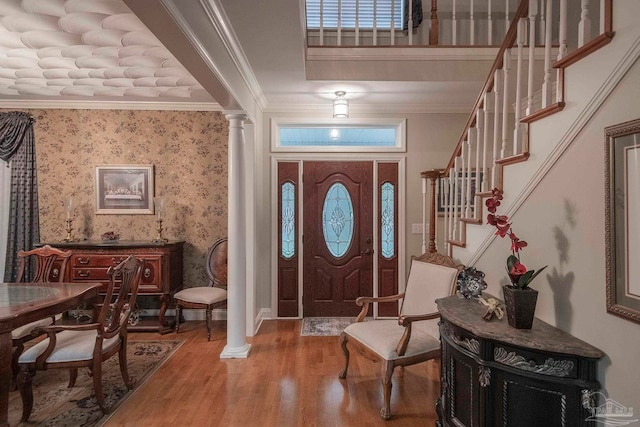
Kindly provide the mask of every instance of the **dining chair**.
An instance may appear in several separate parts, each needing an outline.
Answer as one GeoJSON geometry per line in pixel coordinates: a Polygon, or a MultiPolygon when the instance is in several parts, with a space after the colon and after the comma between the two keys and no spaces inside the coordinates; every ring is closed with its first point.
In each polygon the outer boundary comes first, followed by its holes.
{"type": "Polygon", "coordinates": [[[127,389],[133,389],[133,382],[128,373],[126,356],[127,350],[127,329],[129,317],[135,304],[142,271],[143,261],[131,255],[117,266],[108,268],[109,283],[103,302],[99,306],[99,314],[95,323],[76,325],[49,325],[38,329],[47,334],[47,338],[26,350],[19,358],[18,364],[20,368],[17,381],[23,404],[22,422],[27,422],[33,407],[33,398],[32,381],[36,371],[61,368],[71,369],[71,376],[68,387],[73,387],[77,378],[78,368],[88,367],[92,376],[97,403],[103,413],[108,414],[102,384],[102,363],[113,355],[118,354],[121,374],[127,389]]]}
{"type": "MultiPolygon", "coordinates": [[[[47,245],[28,251],[18,251],[19,264],[17,277],[16,281],[22,283],[62,282],[64,280],[66,269],[73,251],[64,251],[47,245]]],[[[49,317],[35,321],[14,329],[11,333],[13,350],[12,357],[12,380],[11,389],[16,390],[16,379],[18,371],[18,359],[24,350],[24,344],[28,341],[36,337],[32,332],[35,328],[52,324],[63,315],[58,315],[54,317],[49,317]]]]}
{"type": "Polygon", "coordinates": [[[356,304],[363,306],[354,323],[346,327],[340,336],[339,341],[345,356],[345,365],[338,378],[346,378],[349,361],[348,343],[364,356],[374,361],[381,361],[384,404],[379,414],[385,421],[391,417],[390,403],[393,371],[398,366],[406,366],[438,358],[440,354],[440,345],[438,328],[439,314],[434,300],[455,294],[457,277],[463,266],[455,263],[450,257],[436,253],[413,257],[404,293],[391,296],[377,297],[360,297],[356,299],[356,304]],[[399,317],[395,319],[371,320],[364,321],[370,304],[374,302],[389,302],[402,300],[399,317]]]}
{"type": "Polygon", "coordinates": [[[209,248],[206,258],[206,270],[208,278],[208,285],[185,288],[175,293],[173,297],[176,307],[176,333],[179,333],[181,314],[183,308],[206,310],[207,338],[209,342],[211,338],[212,322],[212,312],[214,308],[225,307],[227,300],[227,237],[218,240],[209,248]]]}

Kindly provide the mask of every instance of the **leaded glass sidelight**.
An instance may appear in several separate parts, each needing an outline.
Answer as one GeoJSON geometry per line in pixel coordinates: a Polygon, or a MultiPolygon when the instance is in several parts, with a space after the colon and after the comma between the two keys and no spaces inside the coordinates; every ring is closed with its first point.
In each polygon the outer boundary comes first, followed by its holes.
{"type": "Polygon", "coordinates": [[[281,185],[281,203],[282,207],[281,216],[281,236],[282,242],[281,256],[286,259],[292,258],[295,254],[295,187],[291,182],[287,182],[281,185]]]}
{"type": "Polygon", "coordinates": [[[394,185],[386,181],[381,188],[381,248],[382,256],[388,259],[392,258],[395,254],[395,248],[394,231],[395,227],[394,216],[394,185]]]}
{"type": "Polygon", "coordinates": [[[328,249],[334,257],[339,258],[345,255],[351,244],[353,238],[354,228],[354,214],[352,201],[348,191],[344,185],[340,183],[335,183],[329,188],[324,201],[322,213],[322,219],[324,239],[328,249]]]}

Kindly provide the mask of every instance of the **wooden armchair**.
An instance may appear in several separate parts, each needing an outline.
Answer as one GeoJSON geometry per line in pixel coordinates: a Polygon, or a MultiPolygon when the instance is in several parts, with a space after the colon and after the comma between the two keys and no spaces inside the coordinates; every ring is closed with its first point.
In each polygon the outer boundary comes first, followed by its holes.
{"type": "Polygon", "coordinates": [[[20,355],[18,362],[20,369],[17,380],[23,403],[22,421],[26,422],[31,414],[33,403],[32,380],[37,370],[61,368],[71,369],[70,387],[74,386],[77,375],[77,368],[88,367],[91,371],[97,402],[103,413],[108,413],[102,386],[102,362],[117,353],[122,377],[128,389],[133,388],[133,383],[128,374],[126,356],[128,322],[131,311],[135,304],[142,271],[143,261],[132,255],[117,266],[108,268],[109,282],[104,301],[101,305],[96,323],[77,325],[52,325],[38,328],[49,336],[20,355]],[[116,279],[119,283],[116,290],[116,279]]]}
{"type": "Polygon", "coordinates": [[[199,286],[182,289],[173,296],[176,307],[176,333],[179,333],[181,313],[183,308],[194,309],[201,309],[206,311],[207,340],[210,341],[212,328],[211,324],[212,320],[212,312],[214,308],[225,307],[227,300],[227,238],[221,238],[212,245],[207,252],[206,263],[206,270],[209,281],[207,286],[199,286]]]}
{"type": "Polygon", "coordinates": [[[348,343],[364,356],[374,361],[382,361],[382,382],[384,394],[384,405],[380,412],[381,417],[386,421],[391,417],[390,404],[393,371],[396,366],[406,366],[437,358],[440,354],[438,323],[439,314],[435,303],[436,299],[451,295],[455,292],[457,275],[464,266],[455,264],[451,258],[437,253],[425,254],[413,259],[404,294],[376,298],[370,297],[361,297],[356,300],[356,304],[364,306],[353,325],[347,326],[340,336],[340,343],[345,356],[345,366],[338,376],[342,379],[346,378],[349,361],[348,343]],[[402,305],[398,319],[364,321],[370,303],[397,301],[401,299],[402,305]]]}
{"type": "MultiPolygon", "coordinates": [[[[33,275],[28,282],[34,284],[53,281],[60,282],[64,280],[66,268],[73,251],[63,251],[52,247],[47,244],[42,247],[27,251],[18,251],[19,264],[17,277],[16,281],[21,283],[26,281],[30,273],[33,275]]],[[[49,317],[32,322],[15,329],[11,332],[13,349],[12,360],[12,382],[11,389],[15,389],[16,385],[15,381],[18,373],[18,359],[24,349],[24,344],[38,335],[32,335],[32,331],[38,327],[50,325],[54,323],[56,318],[62,317],[59,315],[55,317],[49,317]]]]}

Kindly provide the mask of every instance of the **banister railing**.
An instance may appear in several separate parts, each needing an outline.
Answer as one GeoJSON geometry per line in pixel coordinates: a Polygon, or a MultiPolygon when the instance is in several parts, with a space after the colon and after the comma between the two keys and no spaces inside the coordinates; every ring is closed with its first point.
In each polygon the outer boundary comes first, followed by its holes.
{"type": "MultiPolygon", "coordinates": [[[[609,42],[613,36],[611,20],[611,0],[602,0],[593,16],[600,16],[600,34],[591,38],[591,29],[589,1],[582,1],[579,22],[568,22],[567,13],[568,0],[522,0],[519,4],[489,74],[475,103],[446,168],[438,174],[440,178],[436,192],[430,195],[433,205],[438,204],[439,210],[444,216],[443,227],[444,242],[441,246],[445,253],[451,253],[452,246],[466,246],[466,226],[470,223],[482,223],[483,198],[489,196],[493,188],[502,189],[502,168],[506,165],[525,161],[529,156],[528,124],[561,110],[564,106],[564,68],[609,42]],[[578,29],[575,34],[568,34],[568,28],[578,29]],[[555,23],[549,18],[560,15],[560,19],[555,23]],[[572,49],[572,39],[577,41],[572,49]],[[537,43],[542,40],[542,47],[537,43]]],[[[431,171],[422,173],[422,180],[430,179],[434,175],[431,171]]],[[[437,230],[429,230],[429,237],[437,235],[437,230]]]]}
{"type": "Polygon", "coordinates": [[[431,0],[430,8],[420,0],[306,0],[307,47],[328,46],[340,47],[387,46],[455,46],[467,47],[474,46],[497,46],[499,41],[503,39],[510,23],[512,14],[518,4],[518,0],[431,0]]]}

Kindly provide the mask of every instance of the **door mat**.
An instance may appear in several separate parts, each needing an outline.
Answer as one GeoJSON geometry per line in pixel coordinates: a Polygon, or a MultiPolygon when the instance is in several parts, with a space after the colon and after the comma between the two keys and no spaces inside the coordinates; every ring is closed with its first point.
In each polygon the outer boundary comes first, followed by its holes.
{"type": "Polygon", "coordinates": [[[301,330],[301,336],[339,336],[346,327],[355,322],[355,317],[307,317],[303,319],[301,330]]]}

